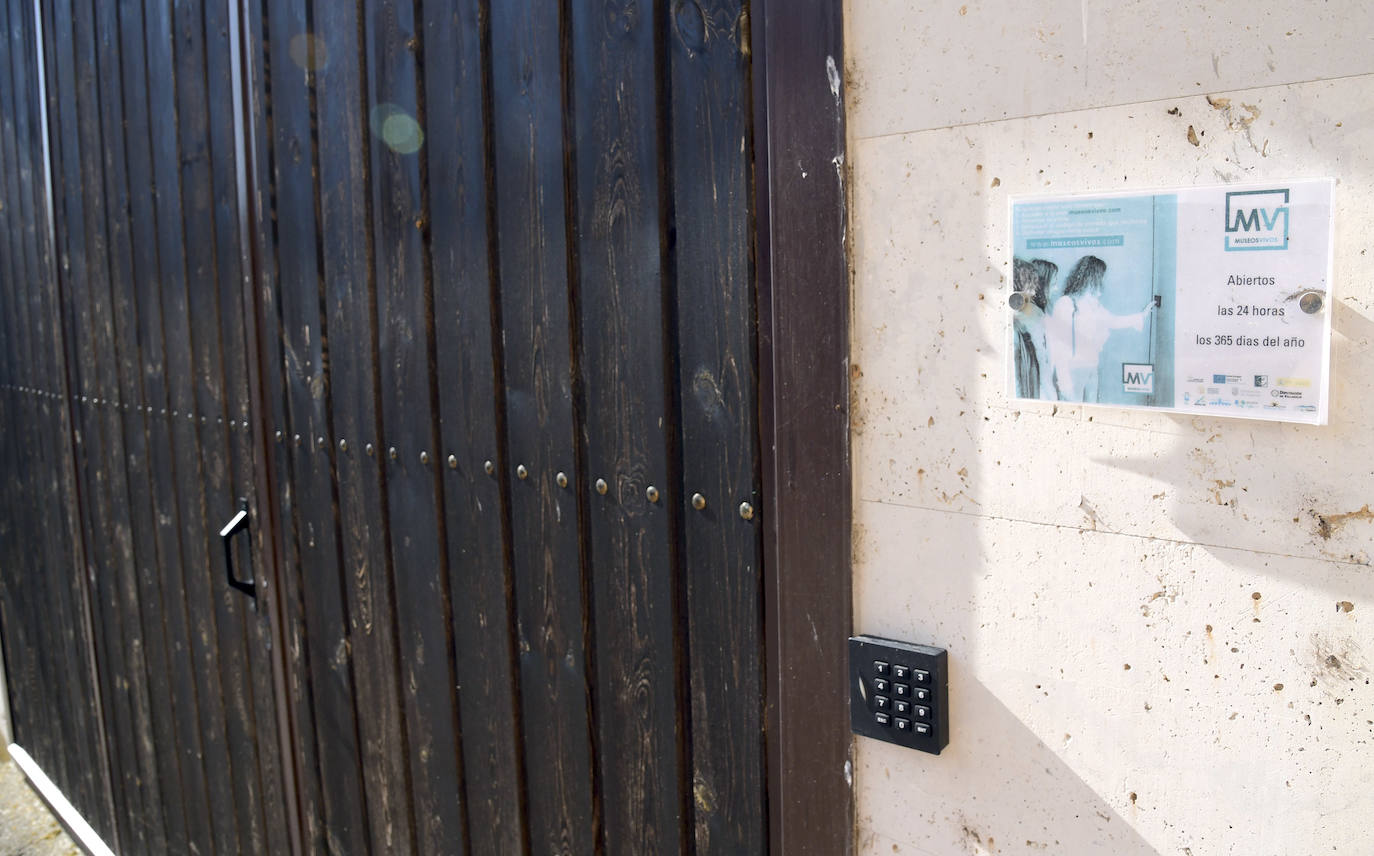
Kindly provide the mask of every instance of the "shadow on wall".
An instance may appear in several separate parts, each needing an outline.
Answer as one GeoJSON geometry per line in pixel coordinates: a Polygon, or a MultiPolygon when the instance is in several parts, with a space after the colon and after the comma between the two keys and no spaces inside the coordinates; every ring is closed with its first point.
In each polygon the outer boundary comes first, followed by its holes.
{"type": "Polygon", "coordinates": [[[901,812],[909,818],[908,827],[919,841],[930,827],[952,830],[955,837],[929,849],[914,843],[889,839],[860,818],[860,852],[904,854],[991,853],[1110,854],[1117,856],[1155,856],[1156,852],[1136,831],[985,686],[971,678],[968,665],[951,657],[951,720],[958,723],[958,735],[941,755],[938,763],[915,765],[897,778],[883,759],[875,756],[866,771],[873,795],[868,811],[901,812]],[[966,805],[967,811],[948,814],[937,806],[966,805]],[[979,818],[992,813],[1000,818],[992,828],[979,818]]]}
{"type": "MultiPolygon", "coordinates": [[[[1363,381],[1374,369],[1374,322],[1338,298],[1333,308],[1331,416],[1327,427],[1206,417],[1171,416],[1178,439],[1164,454],[1135,452],[1108,444],[1091,461],[1106,472],[1169,484],[1152,509],[1141,509],[1130,520],[1102,521],[1142,535],[1157,534],[1162,526],[1178,530],[1186,541],[1210,548],[1246,549],[1283,557],[1306,558],[1344,564],[1353,572],[1374,560],[1370,537],[1374,517],[1365,483],[1351,477],[1351,453],[1359,454],[1368,437],[1367,419],[1357,404],[1367,398],[1363,381]]],[[[1291,567],[1305,587],[1319,584],[1306,566],[1277,563],[1275,568],[1291,567]]],[[[1332,595],[1346,595],[1350,579],[1338,575],[1327,580],[1332,595]]],[[[1110,428],[1115,413],[1099,413],[1099,423],[1110,428]]]]}

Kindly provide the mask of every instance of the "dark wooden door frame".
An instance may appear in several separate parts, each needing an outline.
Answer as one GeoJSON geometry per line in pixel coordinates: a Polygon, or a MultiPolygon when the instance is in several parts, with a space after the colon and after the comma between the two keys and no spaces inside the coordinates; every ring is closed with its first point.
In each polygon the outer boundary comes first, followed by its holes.
{"type": "Polygon", "coordinates": [[[764,564],[770,851],[787,856],[847,854],[853,850],[852,743],[848,722],[846,641],[851,629],[851,487],[849,454],[848,341],[849,297],[847,264],[842,0],[755,0],[751,11],[755,112],[755,160],[761,440],[764,495],[764,564]]]}

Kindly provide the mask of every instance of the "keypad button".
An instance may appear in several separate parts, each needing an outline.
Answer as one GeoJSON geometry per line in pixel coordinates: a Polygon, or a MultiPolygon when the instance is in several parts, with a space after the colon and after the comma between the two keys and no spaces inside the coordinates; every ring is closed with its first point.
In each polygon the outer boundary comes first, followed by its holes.
{"type": "Polygon", "coordinates": [[[874,673],[879,676],[884,676],[889,675],[890,667],[888,662],[876,660],[873,663],[874,673]]]}
{"type": "Polygon", "coordinates": [[[928,701],[930,697],[930,691],[924,688],[918,687],[914,687],[912,690],[912,697],[915,701],[922,702],[928,701]]]}
{"type": "Polygon", "coordinates": [[[875,707],[879,710],[886,710],[890,705],[890,698],[879,695],[874,697],[875,707]]]}
{"type": "Polygon", "coordinates": [[[912,677],[912,682],[920,684],[928,684],[930,681],[930,676],[928,672],[920,670],[913,670],[912,677]]]}
{"type": "Polygon", "coordinates": [[[893,685],[893,694],[898,697],[905,698],[910,696],[910,687],[905,684],[897,683],[893,685]]]}
{"type": "Polygon", "coordinates": [[[931,734],[931,726],[924,723],[916,722],[913,729],[916,734],[925,736],[931,734]]]}
{"type": "Polygon", "coordinates": [[[900,731],[910,731],[912,723],[908,720],[903,718],[898,718],[894,720],[896,728],[900,731]]]}
{"type": "Polygon", "coordinates": [[[889,692],[890,684],[888,680],[881,678],[875,678],[873,682],[874,688],[878,693],[885,693],[889,692]]]}
{"type": "Polygon", "coordinates": [[[894,665],[892,668],[892,677],[898,680],[907,680],[911,671],[907,666],[901,665],[894,665]]]}
{"type": "Polygon", "coordinates": [[[909,702],[904,700],[898,699],[893,705],[893,709],[896,714],[903,715],[909,715],[911,706],[909,702]]]}
{"type": "Polygon", "coordinates": [[[915,717],[925,720],[930,720],[930,708],[923,706],[917,704],[914,708],[915,717]]]}
{"type": "Polygon", "coordinates": [[[889,714],[882,712],[878,712],[874,714],[875,721],[880,725],[886,727],[890,725],[890,718],[889,714]]]}

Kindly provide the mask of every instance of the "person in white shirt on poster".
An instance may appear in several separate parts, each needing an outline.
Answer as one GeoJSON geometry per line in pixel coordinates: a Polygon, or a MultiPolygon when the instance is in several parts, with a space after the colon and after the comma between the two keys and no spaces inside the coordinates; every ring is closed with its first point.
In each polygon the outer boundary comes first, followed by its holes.
{"type": "Polygon", "coordinates": [[[1045,333],[1054,375],[1054,384],[1059,400],[1096,403],[1099,397],[1099,362],[1103,348],[1114,330],[1125,329],[1141,330],[1157,303],[1152,299],[1140,312],[1117,316],[1103,305],[1100,298],[1105,286],[1106,264],[1098,257],[1089,255],[1079,259],[1067,277],[1062,295],[1055,300],[1045,322],[1045,333]]]}

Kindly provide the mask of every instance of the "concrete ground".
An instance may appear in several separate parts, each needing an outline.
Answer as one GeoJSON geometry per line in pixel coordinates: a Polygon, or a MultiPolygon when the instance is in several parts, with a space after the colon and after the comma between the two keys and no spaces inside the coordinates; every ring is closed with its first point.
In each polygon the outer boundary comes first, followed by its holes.
{"type": "Polygon", "coordinates": [[[81,852],[60,826],[43,802],[29,785],[23,773],[0,747],[0,807],[0,856],[76,856],[81,852]]]}

